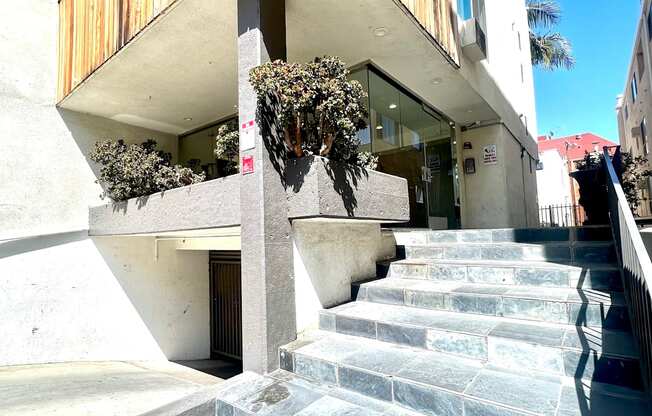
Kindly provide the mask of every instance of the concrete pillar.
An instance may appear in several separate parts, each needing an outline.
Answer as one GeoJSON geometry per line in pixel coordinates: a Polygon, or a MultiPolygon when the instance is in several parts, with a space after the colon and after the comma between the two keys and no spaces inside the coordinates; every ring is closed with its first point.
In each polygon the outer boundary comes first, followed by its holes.
{"type": "Polygon", "coordinates": [[[262,373],[278,368],[278,348],[296,338],[296,325],[291,230],[291,225],[287,217],[287,202],[284,183],[282,150],[276,137],[272,119],[266,118],[268,125],[255,118],[258,99],[249,82],[249,73],[252,68],[274,59],[286,59],[285,16],[285,0],[238,0],[238,17],[239,117],[241,130],[240,151],[242,180],[240,189],[242,234],[242,301],[243,361],[244,369],[262,373]],[[253,172],[247,173],[243,168],[245,158],[250,162],[253,157],[253,172]],[[248,126],[254,119],[257,123],[253,129],[248,126]]]}

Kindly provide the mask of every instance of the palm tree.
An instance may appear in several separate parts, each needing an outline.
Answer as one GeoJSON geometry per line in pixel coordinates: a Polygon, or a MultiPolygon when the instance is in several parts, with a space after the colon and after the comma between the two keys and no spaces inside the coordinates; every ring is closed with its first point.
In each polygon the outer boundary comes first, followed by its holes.
{"type": "Polygon", "coordinates": [[[536,29],[550,29],[560,21],[561,17],[561,11],[559,6],[555,0],[526,0],[528,22],[530,29],[529,33],[532,59],[532,64],[550,70],[561,68],[572,69],[575,64],[575,59],[572,54],[572,50],[571,43],[560,33],[549,31],[540,34],[536,32],[536,29]]]}

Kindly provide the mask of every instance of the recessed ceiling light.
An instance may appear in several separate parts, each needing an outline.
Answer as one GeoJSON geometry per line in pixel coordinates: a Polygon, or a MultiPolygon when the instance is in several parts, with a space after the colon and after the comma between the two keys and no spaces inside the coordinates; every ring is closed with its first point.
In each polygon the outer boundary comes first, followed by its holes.
{"type": "Polygon", "coordinates": [[[472,111],[474,110],[470,109],[466,111],[468,112],[466,113],[470,113],[469,114],[474,112],[472,111]]]}
{"type": "Polygon", "coordinates": [[[185,117],[184,120],[187,121],[191,121],[194,120],[190,117],[185,117]]]}
{"type": "Polygon", "coordinates": [[[373,32],[376,37],[383,37],[387,35],[388,33],[388,29],[384,27],[379,27],[375,29],[374,28],[373,32]]]}
{"type": "Polygon", "coordinates": [[[398,106],[397,105],[392,103],[392,104],[389,105],[389,109],[396,109],[398,106]]]}
{"type": "Polygon", "coordinates": [[[438,77],[432,80],[432,84],[435,85],[439,85],[443,83],[443,79],[438,77]]]}
{"type": "Polygon", "coordinates": [[[378,125],[377,127],[376,125],[376,130],[382,130],[383,128],[383,126],[382,125],[378,125]]]}

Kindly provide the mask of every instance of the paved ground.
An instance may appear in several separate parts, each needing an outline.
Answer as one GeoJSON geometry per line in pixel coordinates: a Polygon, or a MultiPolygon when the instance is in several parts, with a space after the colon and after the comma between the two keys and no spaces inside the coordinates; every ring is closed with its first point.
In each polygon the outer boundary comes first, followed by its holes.
{"type": "Polygon", "coordinates": [[[222,360],[194,360],[192,361],[175,361],[175,363],[200,371],[225,380],[242,373],[242,362],[222,360]]]}
{"type": "Polygon", "coordinates": [[[97,416],[137,416],[219,383],[221,379],[174,363],[164,362],[93,362],[89,363],[64,363],[22,366],[0,367],[0,416],[36,416],[51,415],[74,416],[90,415],[97,416]]]}

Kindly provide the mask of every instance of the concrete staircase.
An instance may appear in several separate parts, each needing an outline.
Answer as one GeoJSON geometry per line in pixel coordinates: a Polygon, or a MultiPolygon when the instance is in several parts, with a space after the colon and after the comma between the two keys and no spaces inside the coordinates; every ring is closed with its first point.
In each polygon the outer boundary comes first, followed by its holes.
{"type": "Polygon", "coordinates": [[[636,345],[629,331],[629,322],[610,229],[603,227],[568,229],[429,231],[395,232],[397,244],[406,259],[379,265],[380,279],[353,285],[354,302],[320,312],[320,330],[280,349],[281,370],[265,376],[248,373],[225,384],[218,402],[218,415],[262,414],[271,415],[424,415],[505,416],[528,415],[652,415],[649,404],[644,400],[636,345]]]}

